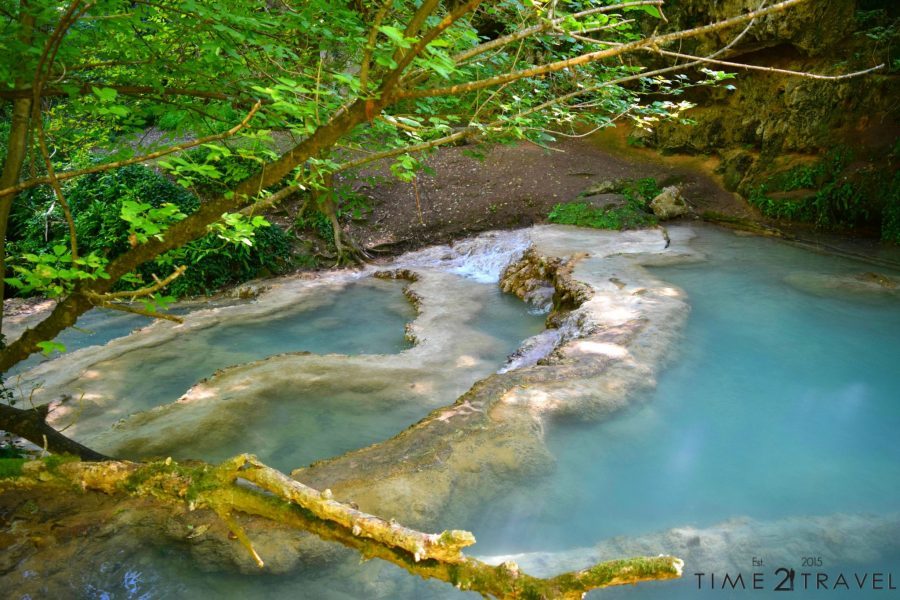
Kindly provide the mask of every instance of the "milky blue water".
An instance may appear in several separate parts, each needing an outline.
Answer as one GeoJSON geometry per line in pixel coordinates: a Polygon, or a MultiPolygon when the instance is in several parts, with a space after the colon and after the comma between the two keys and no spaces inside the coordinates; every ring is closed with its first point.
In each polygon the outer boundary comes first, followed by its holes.
{"type": "MultiPolygon", "coordinates": [[[[212,444],[173,448],[173,456],[198,457],[211,462],[217,462],[242,452],[252,452],[268,464],[285,472],[318,460],[335,456],[388,439],[420,420],[440,404],[440,398],[425,397],[412,391],[398,393],[396,388],[384,389],[385,382],[356,376],[351,366],[346,373],[346,389],[310,390],[306,385],[301,390],[286,388],[271,391],[253,416],[247,415],[245,428],[229,439],[218,439],[212,444]]],[[[392,294],[355,291],[351,289],[340,293],[336,303],[344,307],[336,316],[334,307],[327,309],[328,317],[321,317],[320,335],[302,338],[303,347],[317,353],[326,353],[327,349],[342,348],[346,354],[392,350],[396,351],[409,344],[402,340],[403,322],[398,322],[398,316],[412,320],[411,308],[404,298],[402,310],[380,315],[377,308],[381,302],[394,301],[392,294]]],[[[472,283],[470,298],[480,303],[481,308],[476,314],[465,316],[469,326],[490,336],[494,341],[477,357],[499,368],[522,340],[544,329],[544,317],[533,313],[527,305],[510,295],[501,293],[497,284],[472,283]]],[[[238,329],[215,336],[215,343],[223,343],[231,337],[231,345],[253,345],[264,347],[272,336],[291,335],[277,323],[267,322],[262,328],[246,331],[238,329]]],[[[464,383],[457,389],[460,395],[467,390],[464,383]]]]}
{"type": "MultiPolygon", "coordinates": [[[[140,315],[105,309],[97,308],[84,313],[77,321],[76,326],[65,329],[53,341],[63,344],[69,352],[85,347],[95,345],[101,345],[113,339],[127,335],[134,330],[149,324],[151,319],[140,315]]],[[[51,355],[35,354],[11,368],[6,375],[11,376],[24,372],[59,355],[55,350],[51,355]]]]}
{"type": "MultiPolygon", "coordinates": [[[[366,354],[392,354],[410,347],[404,336],[404,325],[415,317],[415,311],[402,293],[403,282],[368,279],[349,285],[337,292],[329,302],[316,307],[291,310],[276,318],[236,320],[219,323],[210,327],[178,336],[158,346],[142,347],[91,367],[105,375],[105,383],[113,397],[124,399],[114,407],[122,416],[173,401],[202,379],[225,367],[247,363],[285,352],[309,351],[317,353],[366,354]],[[142,385],[147,381],[156,382],[153,386],[142,385]],[[365,330],[365,335],[349,334],[365,330]]],[[[100,330],[97,335],[111,335],[108,330],[100,330]]]]}
{"type": "MultiPolygon", "coordinates": [[[[473,550],[478,555],[571,549],[593,545],[613,536],[640,536],[687,525],[704,528],[741,515],[765,521],[812,515],[870,512],[875,516],[900,511],[900,306],[894,298],[804,291],[785,282],[798,274],[856,274],[874,269],[865,264],[813,253],[768,239],[739,237],[727,232],[703,228],[695,245],[710,256],[706,263],[654,269],[654,274],[687,292],[692,310],[681,343],[653,391],[637,399],[634,407],[603,422],[588,425],[557,421],[547,429],[548,444],[558,461],[556,469],[542,481],[531,480],[481,508],[481,515],[455,526],[472,529],[479,541],[473,550]]],[[[412,579],[395,568],[373,560],[352,573],[316,569],[277,578],[198,573],[176,550],[159,554],[152,550],[134,560],[145,581],[139,589],[152,597],[233,598],[451,598],[464,596],[446,585],[412,579]]],[[[767,591],[697,590],[692,573],[704,565],[688,565],[683,581],[647,584],[590,595],[615,598],[771,597],[772,572],[767,591]]],[[[824,568],[829,572],[894,572],[894,583],[900,583],[900,557],[880,555],[867,561],[855,556],[840,557],[824,568]]],[[[392,435],[418,416],[409,413],[404,423],[379,422],[367,415],[357,421],[374,423],[359,441],[366,443],[392,435]]],[[[505,316],[499,308],[482,325],[524,338],[534,323],[497,324],[505,316]]],[[[802,591],[774,597],[851,598],[860,595],[855,591],[802,591]]],[[[101,590],[121,590],[121,571],[115,580],[91,572],[90,584],[101,590]]],[[[816,554],[800,540],[775,537],[765,543],[799,546],[798,552],[816,554]]],[[[869,592],[874,597],[890,597],[891,592],[869,592]]]]}
{"type": "MultiPolygon", "coordinates": [[[[786,285],[785,278],[799,273],[854,274],[873,270],[868,265],[816,254],[767,239],[739,237],[727,232],[703,229],[695,245],[709,254],[708,263],[655,269],[655,275],[684,289],[690,299],[691,313],[675,362],[661,374],[657,389],[643,397],[639,406],[600,424],[556,423],[548,432],[549,447],[559,461],[556,471],[544,481],[494,503],[471,525],[483,554],[576,548],[619,535],[635,536],[686,525],[705,527],[739,515],[764,520],[841,512],[886,514],[900,510],[900,304],[895,297],[815,294],[786,285]]],[[[665,598],[678,589],[689,596],[697,589],[686,584],[663,584],[620,591],[613,597],[665,598]]]]}

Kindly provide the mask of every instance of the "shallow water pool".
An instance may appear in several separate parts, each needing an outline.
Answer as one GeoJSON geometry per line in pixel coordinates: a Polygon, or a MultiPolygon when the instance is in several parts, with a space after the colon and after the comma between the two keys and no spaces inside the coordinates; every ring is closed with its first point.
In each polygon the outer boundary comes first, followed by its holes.
{"type": "MultiPolygon", "coordinates": [[[[900,510],[900,303],[889,294],[839,293],[788,282],[823,281],[822,275],[856,275],[872,267],[803,250],[781,243],[703,228],[693,244],[710,258],[702,263],[654,269],[656,276],[685,290],[692,308],[679,353],[639,405],[601,424],[556,423],[547,432],[549,446],[559,462],[554,473],[541,483],[501,499],[469,525],[479,541],[477,551],[486,555],[588,547],[613,536],[639,536],[676,527],[708,527],[739,516],[763,521],[840,513],[890,514],[900,510]]],[[[656,584],[616,592],[616,598],[668,597],[674,590],[695,594],[695,578],[676,584],[656,584]]],[[[808,547],[822,541],[786,537],[769,543],[795,544],[814,557],[825,548],[808,547]]],[[[703,571],[703,565],[687,565],[686,572],[703,571]]],[[[859,552],[844,561],[858,566],[859,552]]],[[[752,555],[744,557],[750,572],[752,555]]],[[[752,546],[738,551],[752,554],[752,546]]]]}
{"type": "MultiPolygon", "coordinates": [[[[824,571],[866,574],[894,571],[894,584],[900,584],[900,555],[893,532],[860,532],[814,521],[812,516],[868,513],[876,522],[900,511],[900,397],[897,365],[900,361],[900,305],[891,294],[842,293],[819,283],[832,275],[855,275],[872,269],[868,265],[814,253],[771,240],[742,237],[714,229],[700,228],[694,245],[709,256],[703,263],[653,269],[654,275],[685,290],[692,309],[679,349],[653,389],[627,410],[601,423],[554,422],[546,431],[548,445],[557,458],[556,470],[540,481],[531,480],[481,508],[480,516],[453,526],[472,530],[479,541],[470,553],[481,556],[529,552],[553,553],[576,552],[611,540],[625,548],[635,540],[649,539],[654,552],[668,552],[666,531],[676,528],[720,529],[725,539],[749,531],[751,535],[725,547],[724,562],[749,574],[755,553],[787,550],[792,560],[826,553],[824,571]]],[[[178,548],[171,551],[147,550],[110,563],[108,571],[87,570],[72,586],[85,596],[233,598],[453,598],[467,596],[444,584],[421,581],[379,561],[302,571],[279,577],[198,572],[178,548]]],[[[316,414],[314,421],[289,425],[299,439],[322,436],[321,444],[350,445],[333,427],[375,441],[389,437],[422,415],[371,415],[364,411],[333,423],[334,413],[316,414]]],[[[592,597],[629,598],[770,597],[776,564],[765,564],[768,586],[765,591],[698,590],[694,572],[709,568],[689,558],[683,580],[593,593],[592,597]]],[[[519,340],[536,331],[523,306],[497,293],[499,300],[483,309],[479,326],[508,341],[510,352],[519,340]]],[[[290,467],[322,455],[284,440],[271,456],[292,455],[290,467]]],[[[857,590],[797,591],[789,596],[839,598],[860,596],[857,590]]],[[[265,416],[273,423],[289,423],[301,414],[285,409],[265,416]]],[[[873,597],[887,597],[891,592],[875,591],[873,597]]]]}
{"type": "MultiPolygon", "coordinates": [[[[397,392],[378,378],[369,379],[359,366],[349,365],[344,369],[344,385],[307,385],[275,389],[265,397],[265,403],[248,415],[240,434],[208,442],[198,439],[196,444],[172,449],[173,456],[198,457],[211,462],[217,462],[242,452],[251,451],[268,464],[285,472],[390,438],[421,419],[448,399],[441,396],[415,393],[415,381],[410,381],[408,392],[397,392]]],[[[495,284],[472,283],[468,299],[478,301],[481,310],[468,318],[467,326],[494,339],[486,351],[473,358],[499,368],[523,339],[541,331],[544,326],[544,316],[535,314],[521,301],[500,291],[495,284]]],[[[362,353],[353,351],[384,344],[378,330],[400,337],[394,349],[409,345],[402,341],[402,324],[371,312],[371,293],[342,301],[349,308],[343,317],[330,316],[321,321],[323,340],[304,338],[305,347],[320,355],[327,348],[343,347],[350,354],[362,353]],[[336,343],[332,338],[344,338],[336,343]]],[[[280,328],[277,322],[253,334],[261,338],[280,328]]],[[[463,394],[468,386],[463,383],[455,389],[454,395],[463,394]]],[[[401,312],[413,320],[408,304],[401,312]]]]}

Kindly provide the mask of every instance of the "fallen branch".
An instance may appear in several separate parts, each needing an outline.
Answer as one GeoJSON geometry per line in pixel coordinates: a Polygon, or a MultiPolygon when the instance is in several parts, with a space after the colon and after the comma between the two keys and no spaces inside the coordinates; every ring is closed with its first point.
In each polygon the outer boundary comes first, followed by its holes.
{"type": "Polygon", "coordinates": [[[109,460],[106,456],[80,444],[68,438],[46,423],[46,419],[49,412],[50,405],[43,405],[28,409],[18,409],[0,402],[0,419],[9,430],[14,430],[17,435],[39,446],[56,453],[72,454],[85,460],[96,461],[109,460]]]}
{"type": "Polygon", "coordinates": [[[266,558],[258,554],[249,538],[233,516],[236,511],[311,532],[324,539],[341,543],[358,551],[366,558],[379,558],[395,564],[417,576],[442,580],[459,588],[502,599],[525,598],[580,598],[591,589],[649,581],[679,578],[682,573],[683,561],[672,556],[642,557],[604,562],[589,568],[544,579],[524,574],[513,561],[494,566],[464,555],[461,550],[476,541],[470,532],[446,531],[440,534],[423,533],[367,513],[333,499],[330,490],[317,491],[261,463],[254,456],[240,455],[215,467],[203,464],[180,465],[170,459],[145,464],[121,461],[97,463],[74,461],[31,461],[23,465],[14,485],[40,485],[64,483],[83,489],[112,494],[133,495],[183,507],[187,502],[190,509],[207,508],[219,515],[261,568],[266,558]]]}
{"type": "Polygon", "coordinates": [[[86,292],[87,296],[94,301],[100,302],[126,298],[133,300],[140,297],[144,297],[152,294],[162,289],[179,277],[186,271],[187,266],[181,265],[176,268],[171,274],[162,280],[160,280],[154,275],[155,284],[140,289],[118,292],[110,292],[102,294],[98,294],[91,292],[86,292]]]}
{"type": "Polygon", "coordinates": [[[127,298],[132,302],[138,298],[149,296],[161,290],[184,273],[188,267],[184,265],[178,267],[168,276],[161,281],[154,275],[155,284],[136,290],[98,294],[89,290],[85,291],[85,296],[96,306],[150,317],[168,320],[178,323],[185,322],[182,318],[153,310],[142,309],[116,301],[127,298]]]}
{"type": "Polygon", "coordinates": [[[180,324],[184,323],[184,319],[180,317],[166,313],[151,310],[143,309],[127,304],[116,302],[103,301],[101,300],[93,303],[99,307],[144,316],[155,319],[161,319],[171,321],[180,324]]]}

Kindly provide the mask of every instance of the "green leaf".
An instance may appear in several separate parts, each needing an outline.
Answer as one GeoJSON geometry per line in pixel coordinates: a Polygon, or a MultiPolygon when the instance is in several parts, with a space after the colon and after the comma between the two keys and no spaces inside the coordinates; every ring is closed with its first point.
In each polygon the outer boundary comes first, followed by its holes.
{"type": "Polygon", "coordinates": [[[396,45],[401,48],[409,48],[411,45],[410,39],[406,38],[401,30],[392,26],[386,25],[379,27],[379,31],[384,34],[396,45]]]}
{"type": "Polygon", "coordinates": [[[55,351],[62,353],[66,351],[66,346],[61,343],[53,341],[44,341],[36,344],[36,345],[41,351],[44,356],[49,356],[55,351]]]}
{"type": "Polygon", "coordinates": [[[110,88],[99,88],[92,85],[92,91],[98,98],[101,102],[106,103],[114,101],[116,98],[118,93],[116,89],[110,88]]]}

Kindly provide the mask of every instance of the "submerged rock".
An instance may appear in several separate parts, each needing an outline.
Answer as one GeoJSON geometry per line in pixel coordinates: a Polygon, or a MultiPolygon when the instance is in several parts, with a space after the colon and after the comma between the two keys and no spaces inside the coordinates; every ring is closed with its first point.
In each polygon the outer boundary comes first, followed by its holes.
{"type": "Polygon", "coordinates": [[[834,275],[815,273],[797,273],[785,277],[785,282],[801,291],[819,296],[837,296],[852,299],[867,299],[871,300],[888,299],[900,299],[900,289],[896,281],[884,275],[872,272],[842,275],[834,275]]]}

